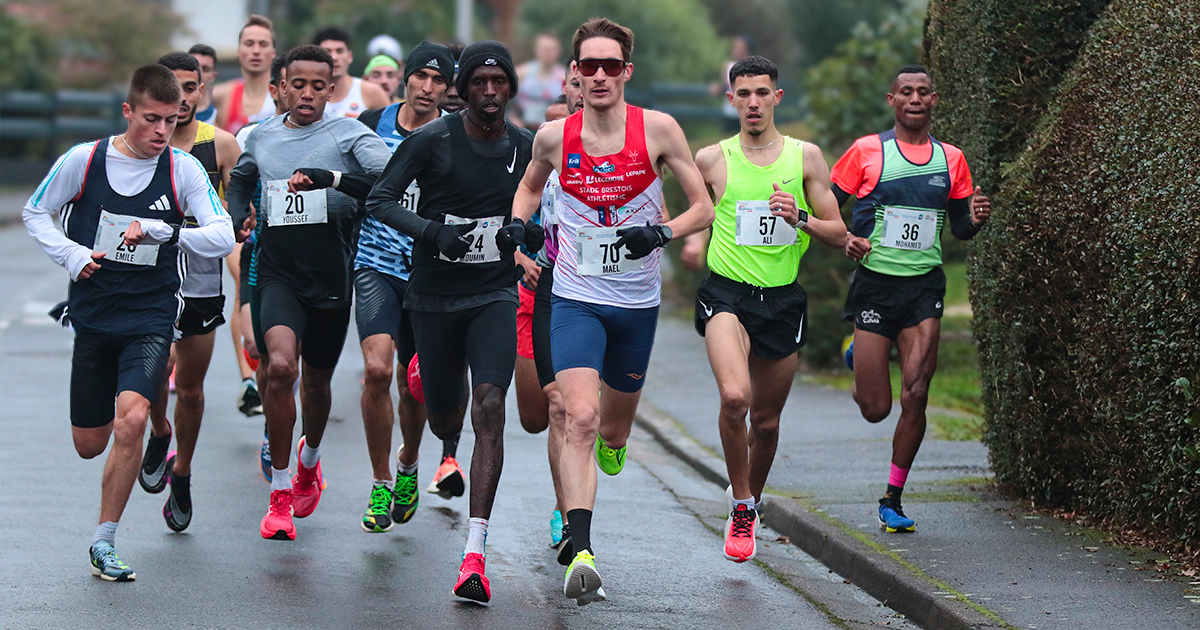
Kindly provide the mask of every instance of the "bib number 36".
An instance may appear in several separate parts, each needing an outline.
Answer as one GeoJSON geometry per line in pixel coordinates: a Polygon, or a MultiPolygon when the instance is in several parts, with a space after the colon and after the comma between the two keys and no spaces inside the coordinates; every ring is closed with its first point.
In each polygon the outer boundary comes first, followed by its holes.
{"type": "Polygon", "coordinates": [[[922,251],[933,247],[937,237],[937,214],[929,210],[918,210],[889,207],[884,209],[884,225],[881,246],[899,249],[922,251]]]}

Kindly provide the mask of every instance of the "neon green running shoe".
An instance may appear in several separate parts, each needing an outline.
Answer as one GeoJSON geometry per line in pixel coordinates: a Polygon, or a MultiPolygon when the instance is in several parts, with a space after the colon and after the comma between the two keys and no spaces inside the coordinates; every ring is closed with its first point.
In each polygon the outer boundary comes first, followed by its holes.
{"type": "Polygon", "coordinates": [[[606,597],[601,585],[601,579],[594,565],[594,556],[586,550],[577,553],[568,568],[566,574],[564,582],[564,595],[575,600],[580,607],[593,602],[604,601],[606,597]]]}
{"type": "Polygon", "coordinates": [[[597,462],[602,471],[611,476],[616,475],[621,472],[625,463],[627,450],[627,445],[617,449],[612,449],[607,447],[603,439],[597,433],[596,450],[596,456],[597,462]]]}
{"type": "Polygon", "coordinates": [[[368,506],[362,521],[362,529],[368,533],[382,533],[392,531],[394,524],[390,515],[393,501],[393,491],[383,483],[377,481],[373,486],[368,506]]]}
{"type": "Polygon", "coordinates": [[[411,520],[418,506],[419,494],[417,472],[415,471],[410,475],[400,474],[399,453],[403,448],[403,444],[397,452],[397,470],[395,487],[391,512],[391,518],[396,523],[404,524],[411,520]]]}

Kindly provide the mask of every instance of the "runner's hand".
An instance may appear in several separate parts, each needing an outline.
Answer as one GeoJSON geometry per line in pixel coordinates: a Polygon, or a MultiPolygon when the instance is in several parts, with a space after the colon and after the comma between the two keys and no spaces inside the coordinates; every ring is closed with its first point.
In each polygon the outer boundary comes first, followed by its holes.
{"type": "Polygon", "coordinates": [[[871,250],[871,245],[868,239],[860,237],[847,233],[847,239],[845,247],[845,254],[854,261],[865,262],[865,261],[871,250]]]}
{"type": "Polygon", "coordinates": [[[658,248],[666,245],[670,238],[666,233],[662,224],[652,226],[640,226],[621,229],[615,233],[620,237],[615,243],[618,248],[624,247],[629,251],[624,258],[632,260],[640,259],[648,255],[658,248]]]}
{"type": "Polygon", "coordinates": [[[540,251],[544,245],[545,241],[545,231],[542,226],[535,223],[530,223],[526,225],[526,231],[524,239],[524,244],[528,252],[532,255],[540,251]]]}
{"type": "Polygon", "coordinates": [[[254,213],[252,212],[244,222],[241,228],[235,232],[235,240],[240,243],[245,241],[255,230],[256,226],[256,218],[254,213]]]}
{"type": "Polygon", "coordinates": [[[124,232],[124,243],[126,247],[135,247],[146,237],[139,221],[135,220],[130,223],[124,232]]]}
{"type": "Polygon", "coordinates": [[[334,182],[334,176],[331,170],[313,168],[297,168],[289,180],[289,192],[329,188],[333,186],[334,182]]]}
{"type": "Polygon", "coordinates": [[[93,251],[91,254],[92,262],[88,262],[79,273],[76,279],[81,280],[88,278],[101,268],[101,267],[98,261],[102,259],[107,255],[103,252],[97,252],[93,251]]]}
{"type": "Polygon", "coordinates": [[[534,260],[528,257],[518,258],[518,264],[523,270],[522,282],[531,290],[536,290],[542,269],[538,266],[534,260]]]}
{"type": "Polygon", "coordinates": [[[526,233],[525,223],[519,218],[513,217],[509,223],[497,231],[495,238],[496,245],[501,253],[505,255],[512,255],[524,241],[526,233]]]}
{"type": "Polygon", "coordinates": [[[778,183],[773,183],[774,191],[769,198],[768,202],[772,215],[782,217],[790,226],[795,227],[799,222],[799,209],[796,203],[794,195],[788,192],[782,191],[778,183]]]}
{"type": "Polygon", "coordinates": [[[464,236],[477,226],[477,220],[466,224],[450,225],[433,223],[425,230],[424,239],[436,246],[440,253],[452,260],[457,260],[463,257],[469,250],[471,243],[471,239],[464,236]]]}
{"type": "Polygon", "coordinates": [[[973,194],[970,200],[970,217],[973,225],[980,227],[987,222],[990,217],[991,206],[990,199],[982,194],[982,190],[980,186],[976,186],[973,194]]]}

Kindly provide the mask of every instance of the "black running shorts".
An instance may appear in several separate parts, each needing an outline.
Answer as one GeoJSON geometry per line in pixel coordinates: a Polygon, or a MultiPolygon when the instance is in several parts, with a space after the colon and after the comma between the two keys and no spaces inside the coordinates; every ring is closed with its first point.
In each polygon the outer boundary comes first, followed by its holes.
{"type": "Polygon", "coordinates": [[[913,327],[926,319],[943,317],[946,280],[943,270],[938,267],[923,275],[909,277],[885,275],[859,267],[854,274],[848,294],[844,318],[853,321],[856,329],[882,335],[894,341],[903,329],[913,327]]]}
{"type": "Polygon", "coordinates": [[[410,317],[402,307],[407,281],[371,268],[360,268],[355,271],[355,318],[360,344],[369,336],[388,333],[396,344],[398,362],[407,368],[416,350],[410,317]]]}
{"type": "Polygon", "coordinates": [[[807,294],[799,283],[776,287],[762,288],[736,281],[714,273],[702,283],[697,292],[694,321],[697,332],[704,337],[708,320],[718,313],[727,312],[735,315],[749,336],[753,355],[765,360],[779,360],[796,353],[807,342],[807,294]]]}
{"type": "Polygon", "coordinates": [[[212,332],[226,321],[223,314],[225,296],[214,296],[216,297],[198,298],[184,297],[184,308],[176,325],[183,338],[208,334],[212,332]]]}
{"type": "Polygon", "coordinates": [[[249,292],[250,269],[256,242],[244,242],[240,250],[239,261],[239,277],[238,281],[239,291],[239,306],[249,304],[249,292]]]}
{"type": "Polygon", "coordinates": [[[535,292],[532,322],[532,336],[534,361],[540,385],[544,388],[551,383],[555,382],[555,372],[553,368],[550,337],[551,327],[551,301],[554,271],[553,267],[542,269],[535,292]]]}
{"type": "Polygon", "coordinates": [[[506,392],[511,382],[515,365],[516,349],[516,304],[508,301],[498,301],[454,312],[429,312],[410,310],[420,364],[422,382],[427,409],[430,414],[445,414],[457,409],[467,400],[469,392],[464,391],[464,376],[469,365],[472,390],[484,383],[494,384],[506,392]]]}
{"type": "Polygon", "coordinates": [[[121,392],[132,391],[152,402],[156,400],[162,386],[170,352],[171,340],[164,336],[155,334],[114,336],[106,334],[76,332],[72,361],[70,413],[72,425],[81,428],[96,428],[108,425],[115,417],[115,399],[121,392]]]}
{"type": "Polygon", "coordinates": [[[332,308],[318,308],[304,303],[285,286],[276,282],[253,287],[251,306],[255,339],[260,355],[269,353],[264,333],[277,326],[285,326],[291,329],[300,344],[301,356],[305,364],[314,368],[331,370],[335,368],[343,348],[348,329],[351,308],[349,304],[332,308]]]}

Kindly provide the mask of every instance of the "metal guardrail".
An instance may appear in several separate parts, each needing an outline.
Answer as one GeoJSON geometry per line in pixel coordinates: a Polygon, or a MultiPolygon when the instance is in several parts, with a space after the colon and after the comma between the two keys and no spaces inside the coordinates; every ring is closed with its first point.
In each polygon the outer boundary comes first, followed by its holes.
{"type": "Polygon", "coordinates": [[[127,126],[122,114],[123,94],[112,92],[89,92],[65,90],[54,93],[14,92],[0,93],[0,141],[21,140],[46,140],[45,157],[54,159],[61,151],[61,141],[93,139],[121,131],[127,126]]]}

